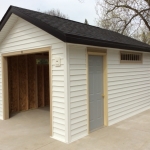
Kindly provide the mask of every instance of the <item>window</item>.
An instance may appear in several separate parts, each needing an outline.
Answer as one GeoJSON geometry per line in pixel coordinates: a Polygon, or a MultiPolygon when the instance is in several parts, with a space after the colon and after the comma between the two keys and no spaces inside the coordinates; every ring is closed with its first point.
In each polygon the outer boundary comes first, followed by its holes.
{"type": "Polygon", "coordinates": [[[142,63],[142,53],[138,53],[126,52],[121,52],[120,55],[120,62],[123,63],[142,63]]]}

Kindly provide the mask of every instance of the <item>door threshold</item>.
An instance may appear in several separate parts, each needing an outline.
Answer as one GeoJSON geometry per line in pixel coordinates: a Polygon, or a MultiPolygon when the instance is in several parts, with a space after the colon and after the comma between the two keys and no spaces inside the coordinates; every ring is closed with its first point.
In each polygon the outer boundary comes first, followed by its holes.
{"type": "Polygon", "coordinates": [[[105,127],[104,125],[91,131],[88,132],[91,133],[101,129],[105,127]]]}

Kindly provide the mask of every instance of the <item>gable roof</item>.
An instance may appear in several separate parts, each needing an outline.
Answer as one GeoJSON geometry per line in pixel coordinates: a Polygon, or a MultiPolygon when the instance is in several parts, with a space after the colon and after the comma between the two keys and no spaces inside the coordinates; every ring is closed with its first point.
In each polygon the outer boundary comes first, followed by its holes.
{"type": "Polygon", "coordinates": [[[123,49],[141,51],[150,52],[150,45],[144,43],[131,38],[115,32],[97,27],[77,22],[70,20],[57,17],[48,15],[43,13],[25,9],[13,6],[10,6],[0,23],[0,31],[2,30],[5,24],[11,15],[12,14],[14,14],[33,24],[38,27],[61,40],[68,43],[82,44],[89,45],[107,47],[123,49]]]}

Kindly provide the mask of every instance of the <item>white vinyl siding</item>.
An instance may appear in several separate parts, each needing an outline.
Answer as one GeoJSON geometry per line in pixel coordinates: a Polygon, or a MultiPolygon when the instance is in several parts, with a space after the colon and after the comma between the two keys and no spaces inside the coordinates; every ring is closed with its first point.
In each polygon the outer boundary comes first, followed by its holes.
{"type": "Polygon", "coordinates": [[[70,110],[70,142],[72,142],[85,136],[88,134],[87,117],[87,72],[86,67],[87,69],[86,60],[86,49],[85,47],[69,46],[69,75],[70,75],[69,79],[70,85],[69,84],[70,94],[70,98],[69,102],[70,110]]]}
{"type": "Polygon", "coordinates": [[[11,30],[16,22],[17,22],[18,18],[18,16],[17,16],[13,14],[12,14],[9,19],[6,23],[2,30],[0,32],[0,44],[1,44],[3,40],[4,42],[4,40],[7,35],[11,30]]]}
{"type": "MultiPolygon", "coordinates": [[[[0,46],[3,40],[4,42],[4,40],[6,36],[10,31],[11,29],[14,25],[18,19],[18,16],[14,15],[15,14],[12,14],[8,21],[6,23],[2,30],[0,32],[0,46]]],[[[2,95],[2,71],[1,56],[1,52],[0,55],[0,118],[2,121],[3,117],[3,110],[2,95]]]]}
{"type": "MultiPolygon", "coordinates": [[[[65,108],[65,92],[64,63],[65,54],[66,48],[66,44],[53,36],[49,34],[37,27],[22,19],[18,19],[18,20],[10,32],[0,46],[0,53],[6,53],[19,51],[33,49],[45,47],[50,47],[51,45],[52,61],[51,67],[52,69],[52,114],[53,124],[52,122],[53,127],[52,132],[53,138],[54,138],[61,141],[66,142],[65,136],[66,132],[65,127],[66,123],[65,108]],[[55,67],[54,62],[55,57],[60,57],[61,59],[61,67],[55,67]]],[[[2,111],[2,85],[1,66],[0,69],[0,119],[4,118],[3,117],[2,111]]],[[[1,65],[1,60],[0,63],[1,65]]]]}
{"type": "Polygon", "coordinates": [[[12,52],[17,51],[30,49],[43,47],[50,46],[53,44],[56,44],[61,43],[63,42],[53,36],[44,31],[37,27],[22,19],[19,19],[15,25],[9,33],[3,42],[1,43],[0,48],[1,53],[12,52]]]}
{"type": "Polygon", "coordinates": [[[108,72],[108,115],[109,125],[116,123],[141,112],[150,108],[150,54],[147,53],[143,53],[143,63],[139,64],[121,64],[120,61],[120,51],[118,50],[108,50],[107,56],[108,72]]]}
{"type": "Polygon", "coordinates": [[[52,56],[52,108],[53,114],[52,112],[53,122],[53,134],[52,132],[53,138],[54,138],[63,142],[67,142],[65,138],[66,134],[65,125],[66,127],[66,122],[65,105],[65,98],[66,100],[65,93],[65,70],[64,72],[65,67],[64,58],[66,57],[65,54],[66,48],[65,43],[58,43],[60,44],[55,43],[57,44],[52,44],[52,52],[51,50],[52,56]],[[59,57],[61,61],[61,65],[60,67],[56,67],[55,65],[55,61],[54,61],[56,57],[59,57]]]}

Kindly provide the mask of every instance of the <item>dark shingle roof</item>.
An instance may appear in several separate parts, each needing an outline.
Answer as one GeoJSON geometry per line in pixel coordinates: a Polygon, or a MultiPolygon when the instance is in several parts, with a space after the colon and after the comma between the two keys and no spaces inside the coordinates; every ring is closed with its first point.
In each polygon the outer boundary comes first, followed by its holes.
{"type": "Polygon", "coordinates": [[[108,47],[125,49],[132,50],[145,51],[150,52],[150,45],[141,42],[131,38],[112,31],[89,25],[88,25],[70,20],[52,16],[43,13],[25,9],[17,7],[11,6],[10,7],[0,23],[0,31],[11,14],[13,13],[19,16],[35,25],[49,33],[55,36],[65,42],[72,43],[82,44],[100,46],[108,47]]]}

